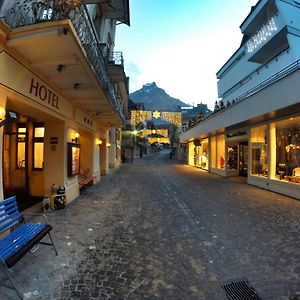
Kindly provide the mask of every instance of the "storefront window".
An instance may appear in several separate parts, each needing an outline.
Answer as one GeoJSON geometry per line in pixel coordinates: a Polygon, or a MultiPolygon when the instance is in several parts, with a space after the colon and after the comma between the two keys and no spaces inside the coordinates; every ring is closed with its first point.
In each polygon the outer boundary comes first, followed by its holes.
{"type": "Polygon", "coordinates": [[[212,168],[216,168],[216,137],[211,137],[210,140],[210,150],[211,156],[210,158],[211,162],[211,166],[212,168]]]}
{"type": "Polygon", "coordinates": [[[194,153],[195,149],[194,142],[190,142],[188,145],[188,163],[190,166],[194,166],[194,161],[195,151],[194,153]]]}
{"type": "Polygon", "coordinates": [[[283,180],[300,184],[300,117],[298,117],[276,123],[276,179],[283,180]]]}
{"type": "Polygon", "coordinates": [[[45,129],[43,125],[35,125],[34,127],[33,146],[33,168],[36,169],[43,169],[44,159],[44,133],[45,129]]]}
{"type": "Polygon", "coordinates": [[[225,140],[224,135],[221,135],[217,136],[217,168],[220,169],[224,169],[225,167],[225,140]]]}
{"type": "Polygon", "coordinates": [[[200,146],[196,146],[195,144],[194,153],[194,166],[199,167],[200,167],[200,146]]]}
{"type": "Polygon", "coordinates": [[[200,162],[200,167],[206,170],[208,170],[208,139],[203,139],[201,143],[201,147],[200,162]]]}
{"type": "Polygon", "coordinates": [[[259,126],[261,127],[252,128],[251,131],[251,140],[252,162],[252,174],[254,175],[267,177],[268,173],[268,163],[267,142],[267,127],[265,126],[259,126]]]}
{"type": "Polygon", "coordinates": [[[238,166],[238,149],[237,145],[233,145],[235,146],[228,146],[227,150],[228,152],[228,169],[231,170],[237,170],[238,166]]]}

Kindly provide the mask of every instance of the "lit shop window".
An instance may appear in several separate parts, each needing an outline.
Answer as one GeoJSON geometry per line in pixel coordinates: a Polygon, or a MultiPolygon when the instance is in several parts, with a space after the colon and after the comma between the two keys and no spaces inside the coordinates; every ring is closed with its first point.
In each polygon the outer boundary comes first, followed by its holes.
{"type": "Polygon", "coordinates": [[[210,145],[211,161],[211,166],[212,168],[216,168],[216,137],[214,136],[210,138],[210,145]]]}
{"type": "Polygon", "coordinates": [[[34,126],[33,141],[33,169],[43,169],[44,159],[44,135],[45,129],[43,125],[36,125],[34,126]]]}
{"type": "Polygon", "coordinates": [[[300,117],[296,118],[292,118],[276,123],[276,179],[283,180],[296,183],[300,183],[300,117]]]}
{"type": "Polygon", "coordinates": [[[197,167],[208,170],[208,140],[207,138],[205,139],[201,139],[203,140],[198,139],[194,141],[195,148],[194,149],[194,165],[197,167]]]}
{"type": "Polygon", "coordinates": [[[224,169],[225,167],[225,140],[224,135],[221,135],[217,136],[217,168],[220,169],[224,169]]]}
{"type": "Polygon", "coordinates": [[[208,170],[208,139],[203,139],[201,143],[201,148],[200,163],[200,167],[206,170],[208,170]]]}
{"type": "Polygon", "coordinates": [[[268,163],[267,142],[267,127],[265,126],[259,126],[261,127],[252,128],[251,131],[251,140],[252,162],[252,174],[254,175],[267,177],[268,173],[268,163]]]}
{"type": "Polygon", "coordinates": [[[234,146],[229,146],[227,147],[228,155],[228,169],[231,170],[237,170],[238,166],[238,149],[237,145],[232,145],[234,146]]]}
{"type": "Polygon", "coordinates": [[[20,168],[25,168],[26,164],[25,152],[26,150],[26,129],[25,125],[19,125],[18,129],[17,142],[17,167],[20,168]]]}

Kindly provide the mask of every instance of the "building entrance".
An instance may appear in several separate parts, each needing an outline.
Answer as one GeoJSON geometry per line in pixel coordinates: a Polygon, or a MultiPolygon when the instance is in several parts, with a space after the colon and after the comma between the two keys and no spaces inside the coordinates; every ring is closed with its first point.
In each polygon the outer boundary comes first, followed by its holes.
{"type": "Polygon", "coordinates": [[[240,142],[239,145],[239,175],[242,176],[247,177],[248,171],[248,142],[246,141],[244,142],[240,142]]]}
{"type": "Polygon", "coordinates": [[[30,192],[30,171],[29,167],[33,164],[29,164],[29,152],[31,152],[29,146],[29,141],[30,131],[32,133],[32,129],[29,130],[30,126],[26,123],[18,123],[10,123],[4,127],[3,142],[3,193],[5,199],[11,196],[16,196],[19,208],[22,211],[34,205],[44,199],[40,196],[32,196],[30,192]]]}

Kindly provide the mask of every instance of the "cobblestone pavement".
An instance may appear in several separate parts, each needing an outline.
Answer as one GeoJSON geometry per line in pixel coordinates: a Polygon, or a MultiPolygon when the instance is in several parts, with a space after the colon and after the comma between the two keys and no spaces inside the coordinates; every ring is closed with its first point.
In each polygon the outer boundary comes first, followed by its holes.
{"type": "MultiPolygon", "coordinates": [[[[300,201],[247,185],[242,178],[223,178],[179,163],[175,160],[170,160],[165,150],[156,155],[139,159],[131,164],[123,164],[120,168],[103,178],[100,183],[85,190],[79,198],[71,203],[66,209],[47,213],[48,219],[53,226],[53,237],[59,252],[57,258],[51,248],[41,245],[37,252],[25,256],[13,269],[12,274],[25,299],[151,299],[203,299],[214,300],[227,299],[220,285],[230,280],[247,279],[263,299],[284,299],[293,300],[300,299],[300,201]]],[[[0,287],[0,300],[17,299],[15,292],[0,287]]]]}

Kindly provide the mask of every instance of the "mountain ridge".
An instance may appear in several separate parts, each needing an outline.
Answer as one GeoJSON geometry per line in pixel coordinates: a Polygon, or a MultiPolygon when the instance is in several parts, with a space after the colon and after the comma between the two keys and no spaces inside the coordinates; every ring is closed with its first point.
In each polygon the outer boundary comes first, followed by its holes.
{"type": "Polygon", "coordinates": [[[144,84],[142,88],[134,92],[129,94],[129,98],[135,103],[143,103],[146,110],[156,111],[154,110],[162,111],[182,111],[178,107],[187,106],[191,106],[185,103],[179,99],[174,98],[167,94],[165,90],[157,86],[155,82],[144,84]]]}

